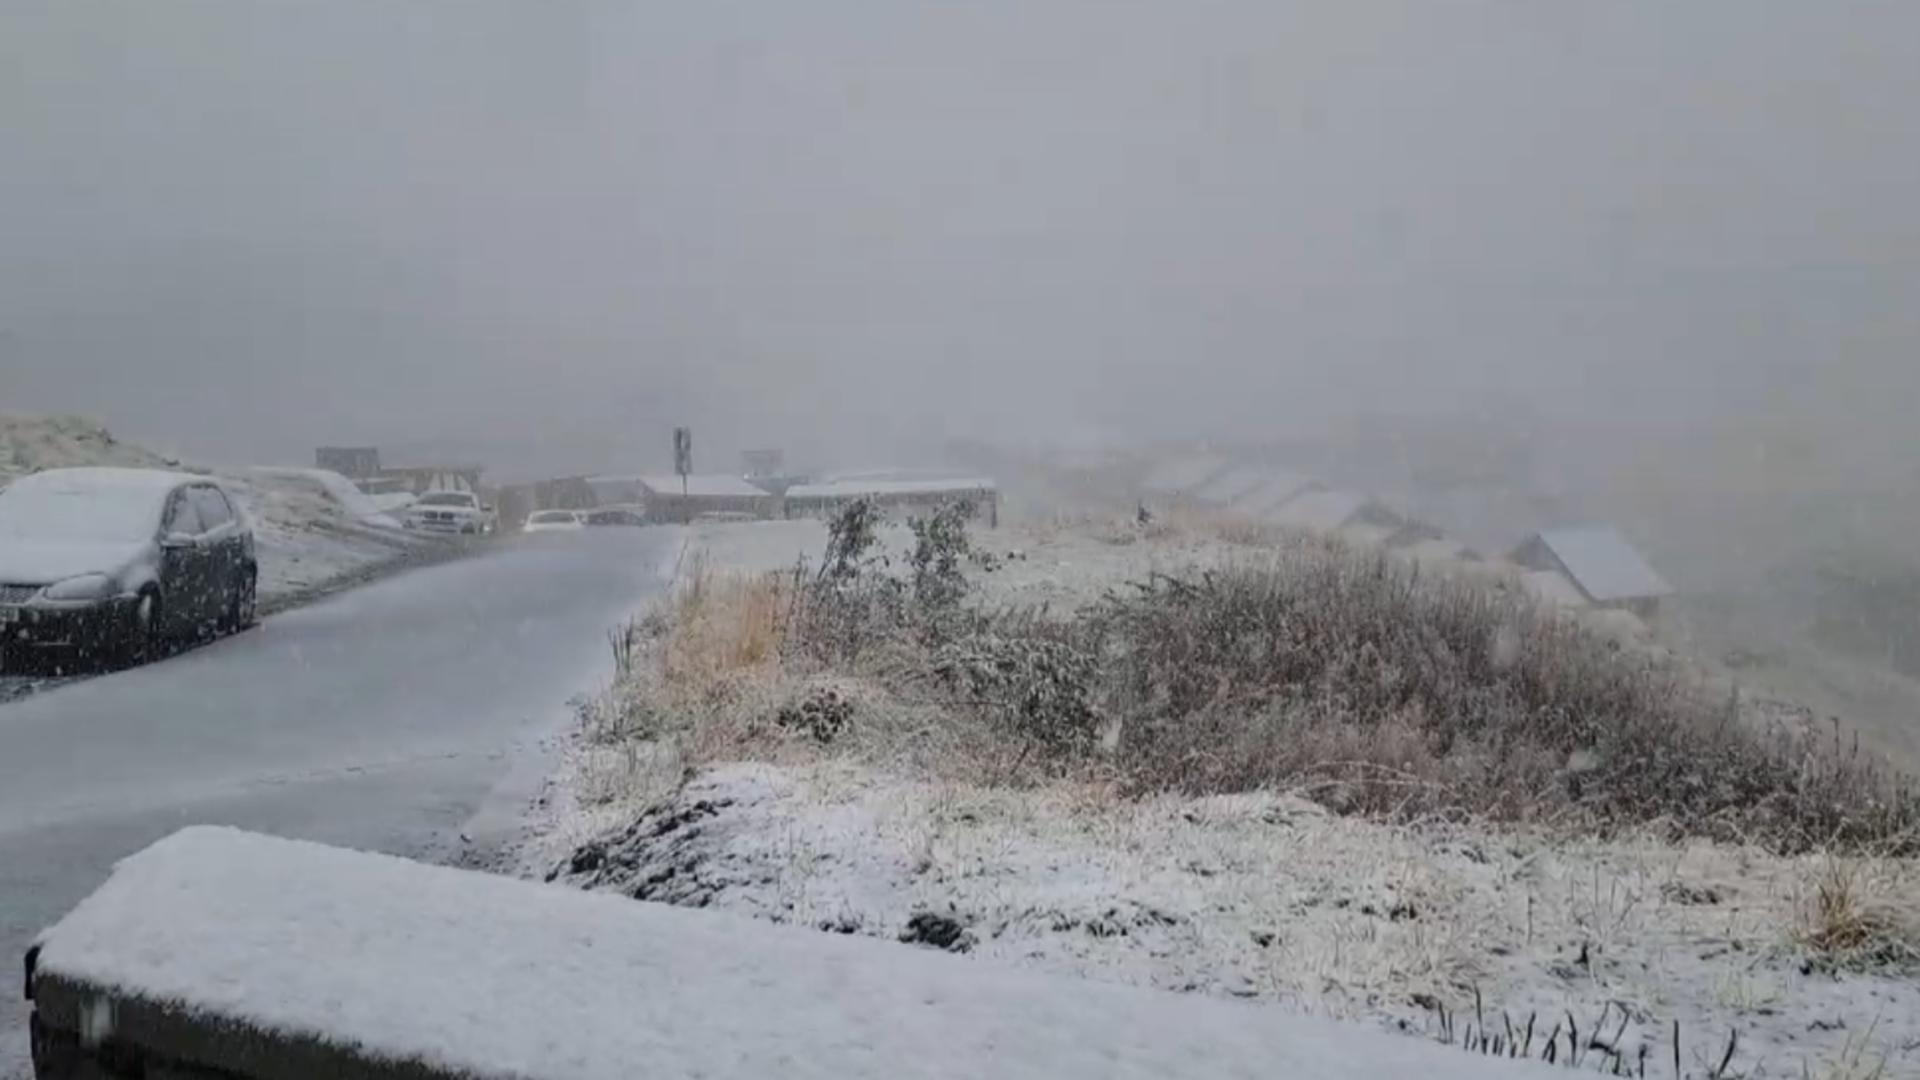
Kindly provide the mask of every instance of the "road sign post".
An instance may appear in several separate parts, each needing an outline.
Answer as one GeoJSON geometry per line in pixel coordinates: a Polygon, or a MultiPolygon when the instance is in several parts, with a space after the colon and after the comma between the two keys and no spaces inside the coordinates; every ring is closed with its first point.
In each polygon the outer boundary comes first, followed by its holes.
{"type": "Polygon", "coordinates": [[[682,480],[683,492],[683,514],[690,523],[691,515],[690,495],[688,477],[692,469],[692,438],[691,429],[687,427],[676,427],[673,434],[675,469],[682,480]]]}

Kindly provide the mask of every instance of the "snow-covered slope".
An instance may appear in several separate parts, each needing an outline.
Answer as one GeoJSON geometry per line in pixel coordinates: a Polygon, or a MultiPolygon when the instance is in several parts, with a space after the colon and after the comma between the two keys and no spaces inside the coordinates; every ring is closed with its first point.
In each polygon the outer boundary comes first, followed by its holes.
{"type": "Polygon", "coordinates": [[[88,466],[116,466],[142,468],[171,469],[181,466],[178,460],[116,439],[100,424],[83,418],[70,416],[38,417],[0,413],[0,485],[16,475],[53,468],[88,466]]]}

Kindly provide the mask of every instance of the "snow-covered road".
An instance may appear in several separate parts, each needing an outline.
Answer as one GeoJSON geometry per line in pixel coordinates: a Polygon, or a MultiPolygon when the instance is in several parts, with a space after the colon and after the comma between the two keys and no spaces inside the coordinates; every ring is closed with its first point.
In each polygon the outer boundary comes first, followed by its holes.
{"type": "MultiPolygon", "coordinates": [[[[564,728],[570,698],[593,689],[612,674],[606,634],[662,585],[680,544],[679,529],[602,529],[508,540],[481,555],[409,573],[265,621],[252,631],[157,664],[81,682],[0,706],[0,954],[17,961],[31,935],[96,886],[116,859],[185,824],[207,821],[409,855],[445,854],[465,830],[481,843],[491,823],[507,823],[542,773],[541,743],[564,728]]],[[[0,1011],[0,1078],[25,1067],[25,1011],[11,995],[0,1011]]]]}

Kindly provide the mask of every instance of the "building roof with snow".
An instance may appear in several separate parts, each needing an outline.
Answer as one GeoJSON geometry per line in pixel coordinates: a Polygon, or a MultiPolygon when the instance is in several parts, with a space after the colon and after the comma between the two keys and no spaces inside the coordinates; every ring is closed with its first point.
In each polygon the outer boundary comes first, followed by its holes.
{"type": "Polygon", "coordinates": [[[1664,597],[1673,594],[1673,588],[1614,527],[1601,525],[1542,531],[1520,547],[1514,560],[1534,570],[1558,569],[1592,602],[1603,604],[1664,597]]]}
{"type": "Polygon", "coordinates": [[[984,478],[951,478],[947,479],[850,479],[795,485],[787,490],[788,499],[848,499],[866,497],[876,498],[988,493],[996,490],[995,481],[984,478]]]}
{"type": "MultiPolygon", "coordinates": [[[[725,474],[697,474],[686,477],[684,489],[681,476],[673,475],[649,475],[638,478],[640,483],[649,494],[668,497],[677,497],[683,494],[696,498],[752,498],[767,497],[768,493],[739,477],[725,474]]],[[[601,478],[591,478],[589,484],[601,478]]]]}

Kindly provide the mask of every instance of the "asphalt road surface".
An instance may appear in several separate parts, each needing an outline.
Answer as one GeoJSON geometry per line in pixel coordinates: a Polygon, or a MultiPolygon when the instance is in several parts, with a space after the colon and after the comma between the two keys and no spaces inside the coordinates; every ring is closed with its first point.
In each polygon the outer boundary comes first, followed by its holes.
{"type": "MultiPolygon", "coordinates": [[[[511,822],[535,788],[552,741],[573,713],[568,702],[606,682],[613,664],[606,634],[663,587],[681,541],[679,529],[608,529],[510,539],[474,557],[409,573],[269,619],[253,630],[153,665],[78,682],[0,706],[0,962],[14,973],[30,937],[97,886],[115,860],[186,824],[217,823],[414,857],[445,858],[467,842],[484,844],[499,823],[511,822]]],[[[0,1078],[27,1074],[26,1011],[17,977],[0,980],[0,1078]]]]}

